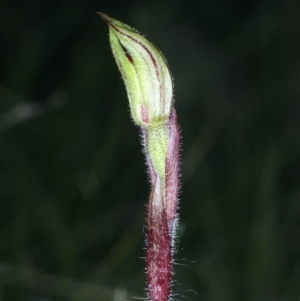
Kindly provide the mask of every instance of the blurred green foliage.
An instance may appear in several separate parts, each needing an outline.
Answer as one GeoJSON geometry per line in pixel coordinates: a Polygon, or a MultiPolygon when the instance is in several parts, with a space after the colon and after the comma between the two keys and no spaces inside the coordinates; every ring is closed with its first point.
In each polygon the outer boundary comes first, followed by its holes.
{"type": "Polygon", "coordinates": [[[144,254],[145,212],[149,190],[138,130],[130,120],[125,89],[110,51],[106,26],[95,13],[103,11],[145,33],[166,55],[175,79],[176,105],[182,130],[182,179],[179,238],[174,287],[175,300],[240,301],[300,301],[300,66],[299,62],[300,1],[237,1],[233,0],[169,1],[40,1],[1,0],[0,5],[0,57],[0,300],[114,300],[129,300],[145,296],[144,254]]]}

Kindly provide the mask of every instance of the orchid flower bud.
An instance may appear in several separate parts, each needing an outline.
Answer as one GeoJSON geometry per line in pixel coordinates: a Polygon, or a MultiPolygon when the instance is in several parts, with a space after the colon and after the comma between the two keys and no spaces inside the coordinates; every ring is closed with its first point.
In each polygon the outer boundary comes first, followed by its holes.
{"type": "Polygon", "coordinates": [[[173,87],[171,75],[166,61],[162,53],[142,35],[132,28],[100,12],[101,17],[105,20],[109,27],[109,34],[112,51],[120,71],[124,80],[129,100],[131,115],[135,123],[141,127],[142,133],[144,139],[143,143],[151,184],[151,193],[149,201],[147,223],[148,229],[146,253],[146,268],[148,288],[148,296],[150,301],[169,301],[171,295],[172,263],[172,255],[177,222],[177,213],[179,181],[179,167],[180,133],[177,117],[173,102],[173,87]]]}
{"type": "Polygon", "coordinates": [[[109,27],[109,34],[112,51],[120,71],[124,80],[129,100],[131,115],[134,121],[137,125],[145,127],[155,125],[164,124],[168,121],[172,105],[173,95],[173,87],[171,75],[166,61],[163,55],[158,48],[151,43],[134,29],[123,23],[110,17],[103,13],[99,13],[101,17],[105,20],[109,27]]]}

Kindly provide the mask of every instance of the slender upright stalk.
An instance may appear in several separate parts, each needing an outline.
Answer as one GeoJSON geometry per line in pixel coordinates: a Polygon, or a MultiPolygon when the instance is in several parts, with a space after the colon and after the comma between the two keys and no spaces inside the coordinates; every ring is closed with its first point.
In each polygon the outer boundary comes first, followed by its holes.
{"type": "Polygon", "coordinates": [[[151,186],[151,191],[147,215],[147,224],[148,228],[146,252],[146,262],[148,295],[149,301],[170,301],[172,277],[172,258],[174,247],[174,240],[177,223],[177,215],[179,180],[179,165],[180,133],[173,98],[173,85],[170,71],[166,61],[160,50],[134,29],[100,12],[101,17],[105,20],[109,27],[110,42],[115,59],[124,80],[129,100],[130,109],[133,120],[141,129],[144,140],[143,144],[151,186]]]}

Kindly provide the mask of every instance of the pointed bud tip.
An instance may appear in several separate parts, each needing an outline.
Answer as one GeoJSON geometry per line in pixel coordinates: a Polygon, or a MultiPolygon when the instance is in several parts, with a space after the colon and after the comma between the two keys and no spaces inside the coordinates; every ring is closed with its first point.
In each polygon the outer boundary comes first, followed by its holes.
{"type": "Polygon", "coordinates": [[[110,19],[105,13],[101,12],[97,12],[97,13],[105,22],[109,24],[109,19],[110,19]]]}
{"type": "Polygon", "coordinates": [[[102,12],[97,12],[97,13],[110,27],[112,24],[116,24],[115,25],[119,23],[122,24],[121,22],[115,19],[110,17],[106,14],[102,12]]]}
{"type": "Polygon", "coordinates": [[[102,12],[97,12],[98,15],[106,22],[109,27],[115,31],[119,29],[123,29],[138,33],[136,30],[128,25],[121,22],[113,18],[102,12]]]}

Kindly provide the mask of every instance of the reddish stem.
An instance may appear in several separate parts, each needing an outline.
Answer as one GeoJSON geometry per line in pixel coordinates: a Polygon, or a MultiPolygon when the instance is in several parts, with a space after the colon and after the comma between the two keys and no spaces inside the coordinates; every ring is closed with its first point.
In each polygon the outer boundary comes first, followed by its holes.
{"type": "MultiPolygon", "coordinates": [[[[148,213],[148,232],[147,241],[146,262],[148,289],[148,293],[150,301],[166,301],[170,300],[171,289],[172,265],[172,250],[174,242],[174,238],[176,229],[176,213],[178,202],[179,178],[179,160],[180,138],[180,132],[175,109],[172,108],[168,124],[169,130],[169,139],[165,165],[165,176],[163,180],[154,169],[149,158],[145,150],[147,160],[152,190],[149,202],[148,213]]],[[[143,130],[143,134],[146,142],[147,130],[143,130]]]]}
{"type": "Polygon", "coordinates": [[[171,286],[172,267],[171,240],[169,233],[167,220],[165,212],[162,206],[162,202],[159,184],[159,179],[156,183],[150,198],[150,201],[148,209],[148,227],[147,246],[146,259],[147,271],[148,293],[151,301],[168,301],[170,296],[171,286]]]}
{"type": "MultiPolygon", "coordinates": [[[[173,107],[170,114],[169,123],[169,140],[166,158],[165,173],[166,202],[166,213],[167,219],[170,225],[174,223],[176,219],[176,213],[178,205],[179,178],[179,163],[180,141],[180,131],[177,119],[177,115],[174,107],[173,107]]],[[[170,229],[172,233],[174,229],[170,229]]]]}

